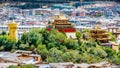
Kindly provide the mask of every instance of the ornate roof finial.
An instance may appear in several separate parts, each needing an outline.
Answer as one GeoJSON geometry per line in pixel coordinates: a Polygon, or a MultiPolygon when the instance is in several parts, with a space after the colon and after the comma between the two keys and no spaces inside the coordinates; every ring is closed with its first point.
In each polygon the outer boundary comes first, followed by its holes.
{"type": "Polygon", "coordinates": [[[15,23],[14,18],[11,23],[15,23]]]}
{"type": "Polygon", "coordinates": [[[96,25],[95,28],[96,29],[101,29],[100,25],[96,25]]]}

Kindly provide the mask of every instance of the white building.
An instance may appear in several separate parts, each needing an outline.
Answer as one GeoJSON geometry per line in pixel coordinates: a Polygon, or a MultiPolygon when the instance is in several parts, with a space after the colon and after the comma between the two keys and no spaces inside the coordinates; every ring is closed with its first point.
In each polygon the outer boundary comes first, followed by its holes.
{"type": "MultiPolygon", "coordinates": [[[[28,32],[32,29],[41,28],[46,28],[46,26],[40,25],[20,25],[18,28],[18,38],[22,38],[21,37],[24,32],[28,32]]],[[[9,30],[7,25],[3,25],[1,26],[0,27],[0,32],[1,34],[3,30],[7,32],[8,34],[9,30]]]]}

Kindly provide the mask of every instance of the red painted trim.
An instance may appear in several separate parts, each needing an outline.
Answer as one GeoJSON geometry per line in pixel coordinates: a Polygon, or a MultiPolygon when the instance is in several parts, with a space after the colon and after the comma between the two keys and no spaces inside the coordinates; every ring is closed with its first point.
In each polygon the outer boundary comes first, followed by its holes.
{"type": "MultiPolygon", "coordinates": [[[[63,32],[76,32],[76,29],[74,28],[65,28],[63,29],[58,29],[58,31],[63,32]]],[[[52,30],[50,29],[52,28],[47,28],[48,31],[52,30]]]]}
{"type": "Polygon", "coordinates": [[[51,31],[51,28],[47,28],[48,31],[51,31]]]}

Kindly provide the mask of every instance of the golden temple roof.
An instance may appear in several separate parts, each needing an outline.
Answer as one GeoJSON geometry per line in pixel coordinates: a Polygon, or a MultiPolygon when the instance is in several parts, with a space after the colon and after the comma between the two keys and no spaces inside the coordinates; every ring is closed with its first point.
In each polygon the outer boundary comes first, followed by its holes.
{"type": "Polygon", "coordinates": [[[18,24],[17,21],[16,23],[14,19],[8,24],[18,24]]]}
{"type": "Polygon", "coordinates": [[[95,28],[96,29],[101,29],[100,25],[96,25],[95,28]]]}
{"type": "Polygon", "coordinates": [[[60,16],[53,18],[56,20],[68,20],[68,18],[63,14],[58,15],[60,16]]]}
{"type": "Polygon", "coordinates": [[[16,23],[14,20],[14,18],[11,23],[16,23]]]}
{"type": "Polygon", "coordinates": [[[15,22],[14,19],[7,25],[19,25],[19,23],[15,22]]]}
{"type": "Polygon", "coordinates": [[[99,26],[101,25],[97,25],[93,28],[95,29],[91,29],[91,33],[93,31],[100,32],[104,32],[102,33],[106,32],[106,29],[103,29],[99,26]]]}

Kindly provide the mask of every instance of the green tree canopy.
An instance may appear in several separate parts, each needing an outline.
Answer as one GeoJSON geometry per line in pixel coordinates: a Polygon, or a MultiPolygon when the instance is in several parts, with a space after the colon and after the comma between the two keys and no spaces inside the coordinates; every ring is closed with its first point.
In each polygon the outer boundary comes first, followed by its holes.
{"type": "Polygon", "coordinates": [[[53,47],[57,47],[56,46],[58,47],[63,44],[65,39],[66,39],[66,36],[62,33],[57,30],[53,29],[49,32],[48,36],[47,43],[48,41],[47,46],[49,49],[53,47]]]}
{"type": "Polygon", "coordinates": [[[108,55],[107,54],[102,48],[98,47],[94,49],[94,55],[98,56],[102,58],[104,58],[108,55]]]}
{"type": "Polygon", "coordinates": [[[76,62],[80,59],[79,55],[79,51],[75,50],[71,50],[69,51],[64,53],[63,56],[63,60],[66,62],[72,62],[70,61],[75,62],[76,62]]]}
{"type": "Polygon", "coordinates": [[[7,32],[3,30],[2,33],[2,35],[7,35],[7,32]]]}
{"type": "Polygon", "coordinates": [[[73,50],[78,49],[79,46],[77,41],[72,39],[73,38],[68,38],[70,39],[66,39],[64,45],[65,43],[65,46],[69,49],[75,49],[73,50]]]}
{"type": "Polygon", "coordinates": [[[47,60],[49,61],[47,62],[63,62],[62,54],[64,53],[56,48],[51,48],[49,51],[49,56],[47,60]]]}
{"type": "Polygon", "coordinates": [[[27,64],[28,65],[24,65],[16,66],[12,65],[6,68],[38,68],[36,66],[27,64]]]}
{"type": "Polygon", "coordinates": [[[48,55],[48,51],[45,45],[38,45],[37,47],[37,51],[41,56],[43,60],[47,60],[46,59],[48,55]]]}
{"type": "Polygon", "coordinates": [[[36,66],[32,65],[21,65],[20,68],[38,68],[36,66]]]}
{"type": "Polygon", "coordinates": [[[10,65],[10,66],[6,68],[20,68],[18,66],[10,65]]]}
{"type": "Polygon", "coordinates": [[[42,34],[41,34],[38,32],[33,30],[29,32],[23,34],[21,38],[21,42],[24,44],[28,43],[30,45],[35,45],[37,47],[38,44],[42,44],[43,38],[42,34]]]}
{"type": "Polygon", "coordinates": [[[82,33],[80,31],[76,31],[76,35],[77,39],[83,38],[82,37],[82,33]]]}
{"type": "Polygon", "coordinates": [[[15,48],[16,43],[17,42],[11,39],[7,36],[0,36],[0,46],[4,48],[5,51],[9,51],[13,48],[15,48]]]}

